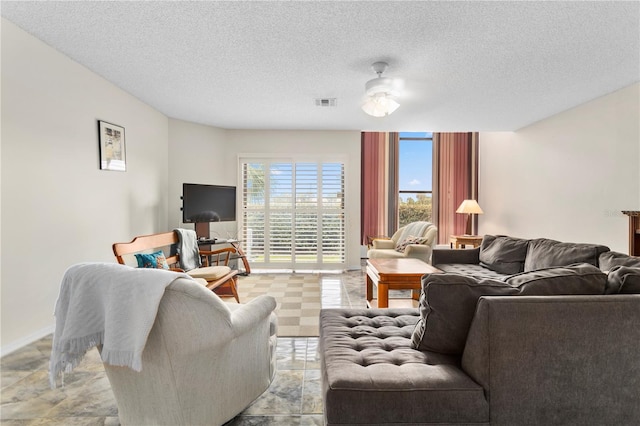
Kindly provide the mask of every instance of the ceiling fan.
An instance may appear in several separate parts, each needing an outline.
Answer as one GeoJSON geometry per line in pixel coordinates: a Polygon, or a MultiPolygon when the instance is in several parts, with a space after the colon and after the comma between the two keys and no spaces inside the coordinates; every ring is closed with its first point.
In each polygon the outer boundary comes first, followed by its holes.
{"type": "Polygon", "coordinates": [[[366,98],[362,106],[363,111],[368,114],[375,117],[383,117],[389,115],[395,111],[401,105],[396,101],[401,92],[403,84],[402,80],[388,77],[382,77],[382,73],[387,69],[389,63],[383,62],[376,62],[372,64],[372,68],[378,75],[378,77],[368,81],[365,85],[366,98]]]}

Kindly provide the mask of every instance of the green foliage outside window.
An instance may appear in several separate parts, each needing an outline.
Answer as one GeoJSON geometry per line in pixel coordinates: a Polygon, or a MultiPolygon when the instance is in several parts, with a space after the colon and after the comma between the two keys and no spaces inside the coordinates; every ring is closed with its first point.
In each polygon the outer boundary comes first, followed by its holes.
{"type": "Polygon", "coordinates": [[[413,222],[422,221],[432,222],[432,200],[431,195],[421,194],[415,194],[415,198],[411,197],[406,198],[406,201],[401,198],[399,200],[398,210],[399,218],[399,228],[413,222]]]}

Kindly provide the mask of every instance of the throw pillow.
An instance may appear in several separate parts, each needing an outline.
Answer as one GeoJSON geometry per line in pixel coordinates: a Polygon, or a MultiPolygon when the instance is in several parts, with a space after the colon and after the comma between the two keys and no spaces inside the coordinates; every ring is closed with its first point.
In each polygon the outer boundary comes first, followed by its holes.
{"type": "Polygon", "coordinates": [[[425,275],[422,279],[422,291],[420,299],[420,318],[413,332],[412,339],[412,347],[416,349],[456,355],[461,355],[465,347],[467,336],[475,311],[478,299],[482,296],[553,295],[588,294],[604,294],[607,276],[594,266],[586,264],[580,264],[558,268],[554,268],[518,274],[508,278],[506,282],[489,279],[476,280],[472,277],[446,273],[425,275]]]}
{"type": "Polygon", "coordinates": [[[169,267],[164,254],[163,251],[160,250],[153,253],[147,254],[135,254],[136,259],[138,263],[138,267],[143,268],[148,268],[169,269],[169,267]]]}
{"type": "Polygon", "coordinates": [[[405,252],[407,246],[411,244],[423,244],[428,239],[425,237],[418,237],[410,235],[410,236],[398,243],[396,247],[396,251],[403,253],[405,252]]]}
{"type": "Polygon", "coordinates": [[[529,241],[525,239],[515,238],[507,236],[500,236],[485,235],[482,242],[479,253],[479,258],[481,265],[503,274],[516,274],[524,271],[524,264],[529,241]]]}

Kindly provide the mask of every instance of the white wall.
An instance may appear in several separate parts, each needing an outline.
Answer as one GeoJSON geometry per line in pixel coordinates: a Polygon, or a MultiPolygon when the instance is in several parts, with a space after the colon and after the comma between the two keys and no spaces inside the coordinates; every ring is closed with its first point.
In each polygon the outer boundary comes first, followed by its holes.
{"type": "Polygon", "coordinates": [[[1,349],[4,354],[51,332],[53,328],[53,311],[63,273],[72,264],[85,261],[115,262],[111,249],[111,243],[128,240],[134,235],[157,232],[167,229],[168,118],[20,29],[2,18],[1,36],[2,86],[1,230],[2,269],[1,274],[1,349]],[[97,120],[105,120],[125,127],[127,172],[99,171],[97,120]]]}
{"type": "Polygon", "coordinates": [[[485,214],[479,216],[479,229],[481,234],[504,234],[528,238],[545,237],[564,241],[600,243],[623,253],[628,253],[628,219],[621,210],[640,210],[640,84],[636,84],[513,132],[480,133],[479,172],[479,202],[485,214]]]}
{"type": "MultiPolygon", "coordinates": [[[[170,118],[169,123],[169,224],[171,229],[179,227],[193,229],[193,224],[182,224],[181,199],[183,183],[209,184],[234,186],[238,183],[233,166],[228,164],[224,153],[228,148],[226,141],[226,130],[170,118]]],[[[221,238],[229,237],[222,231],[228,229],[235,235],[236,222],[222,222],[209,225],[212,233],[217,233],[216,237],[221,238]]]]}

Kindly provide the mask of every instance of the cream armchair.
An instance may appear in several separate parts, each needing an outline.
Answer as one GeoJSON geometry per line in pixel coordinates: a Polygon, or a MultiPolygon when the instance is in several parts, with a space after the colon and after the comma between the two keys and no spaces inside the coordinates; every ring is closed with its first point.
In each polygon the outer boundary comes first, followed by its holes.
{"type": "Polygon", "coordinates": [[[261,296],[245,304],[227,304],[207,288],[192,280],[180,277],[168,286],[162,299],[142,356],[142,372],[136,372],[132,369],[104,364],[105,369],[117,403],[120,422],[125,425],[221,425],[239,414],[268,388],[276,373],[276,340],[275,299],[269,296],[261,296]]]}
{"type": "Polygon", "coordinates": [[[420,221],[411,223],[399,229],[392,235],[390,239],[374,239],[372,243],[372,248],[368,250],[367,254],[368,258],[404,258],[406,257],[417,258],[427,263],[431,264],[431,255],[437,239],[437,227],[429,222],[420,221]],[[420,239],[419,243],[408,243],[411,236],[420,239]]]}

